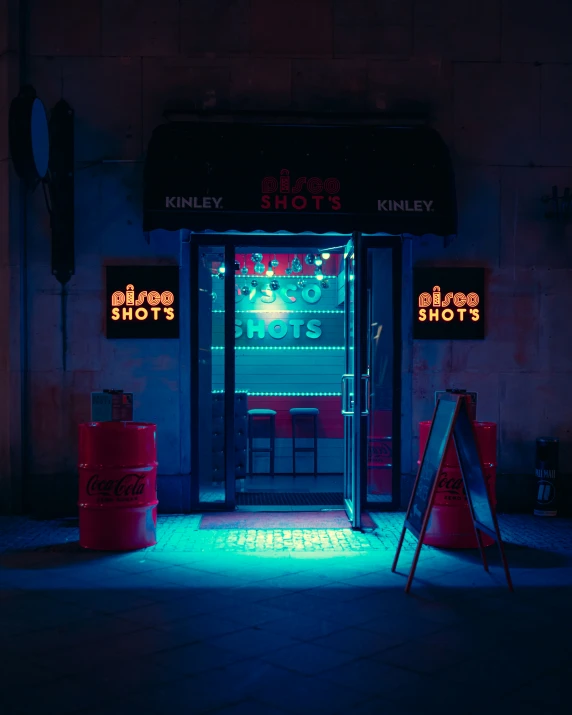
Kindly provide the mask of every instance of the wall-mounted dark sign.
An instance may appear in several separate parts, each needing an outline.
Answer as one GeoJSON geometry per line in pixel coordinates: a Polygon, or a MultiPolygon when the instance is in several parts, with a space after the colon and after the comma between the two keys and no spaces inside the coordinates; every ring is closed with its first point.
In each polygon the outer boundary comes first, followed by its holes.
{"type": "Polygon", "coordinates": [[[175,266],[107,266],[106,301],[107,338],[179,338],[179,268],[175,266]]]}
{"type": "Polygon", "coordinates": [[[485,298],[484,294],[485,280],[484,268],[454,268],[415,268],[413,279],[413,338],[418,339],[449,339],[453,340],[470,339],[483,339],[485,334],[485,298]]]}

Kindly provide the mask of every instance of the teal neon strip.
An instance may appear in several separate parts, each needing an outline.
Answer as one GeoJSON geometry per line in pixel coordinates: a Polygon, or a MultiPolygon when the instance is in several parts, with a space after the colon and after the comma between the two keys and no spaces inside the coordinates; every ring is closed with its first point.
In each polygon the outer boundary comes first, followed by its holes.
{"type": "MultiPolygon", "coordinates": [[[[281,274],[273,274],[272,276],[268,276],[264,273],[260,274],[255,273],[255,274],[240,275],[236,274],[235,283],[242,279],[247,280],[248,278],[261,280],[268,279],[300,280],[316,280],[316,275],[302,274],[297,274],[289,276],[281,274]]],[[[339,277],[335,275],[323,275],[323,279],[333,280],[339,277]]],[[[219,281],[219,272],[212,274],[212,278],[217,278],[219,281]]]]}
{"type": "MultiPolygon", "coordinates": [[[[339,314],[343,315],[345,311],[341,310],[325,309],[310,310],[266,309],[253,309],[249,310],[235,310],[234,313],[262,313],[275,314],[279,313],[281,314],[285,313],[300,314],[298,313],[307,314],[339,314]]],[[[212,311],[214,313],[225,313],[224,310],[217,309],[212,311]]]]}
{"type": "MultiPolygon", "coordinates": [[[[237,389],[236,392],[247,392],[248,396],[289,396],[296,397],[301,396],[308,397],[306,396],[318,397],[316,396],[340,397],[342,393],[334,392],[251,392],[244,390],[237,389]]],[[[213,390],[211,394],[223,394],[225,390],[213,390]]]]}
{"type": "MultiPolygon", "coordinates": [[[[289,350],[312,351],[326,351],[345,350],[345,346],[324,346],[320,347],[308,346],[286,346],[282,347],[278,346],[235,346],[235,350],[254,351],[256,350],[261,351],[278,350],[282,351],[289,350]]],[[[224,350],[225,346],[212,346],[211,350],[224,350]]]]}

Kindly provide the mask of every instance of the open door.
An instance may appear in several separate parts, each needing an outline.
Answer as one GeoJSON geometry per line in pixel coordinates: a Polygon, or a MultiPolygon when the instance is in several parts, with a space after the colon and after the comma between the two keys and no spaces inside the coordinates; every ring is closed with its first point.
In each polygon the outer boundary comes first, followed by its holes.
{"type": "Polygon", "coordinates": [[[345,343],[345,373],[342,378],[342,413],[344,420],[344,504],[351,527],[358,530],[361,526],[360,451],[360,441],[361,421],[359,416],[362,408],[360,396],[361,388],[359,376],[359,312],[356,308],[356,250],[355,237],[347,243],[344,254],[345,304],[345,327],[344,331],[345,343]]]}

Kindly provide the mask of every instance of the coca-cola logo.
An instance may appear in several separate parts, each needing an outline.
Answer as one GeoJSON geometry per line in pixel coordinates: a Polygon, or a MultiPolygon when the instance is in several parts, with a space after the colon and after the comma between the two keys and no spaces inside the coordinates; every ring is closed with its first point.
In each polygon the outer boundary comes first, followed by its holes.
{"type": "Polygon", "coordinates": [[[387,466],[387,461],[392,459],[392,450],[391,443],[383,439],[372,438],[368,444],[368,463],[371,465],[380,465],[387,466]]]}
{"type": "Polygon", "coordinates": [[[449,493],[458,494],[465,494],[465,491],[462,477],[450,477],[448,474],[444,473],[438,482],[438,491],[444,491],[449,493]]]}
{"type": "Polygon", "coordinates": [[[86,486],[86,492],[88,496],[113,497],[135,497],[143,494],[145,487],[145,474],[129,473],[117,478],[109,478],[95,474],[88,479],[86,486]]]}

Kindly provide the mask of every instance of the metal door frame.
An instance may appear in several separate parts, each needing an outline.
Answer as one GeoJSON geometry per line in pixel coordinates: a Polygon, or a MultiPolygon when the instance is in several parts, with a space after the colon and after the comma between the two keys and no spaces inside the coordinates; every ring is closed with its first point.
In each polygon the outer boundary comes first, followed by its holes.
{"type": "MultiPolygon", "coordinates": [[[[368,447],[365,410],[360,402],[362,428],[356,435],[359,445],[359,479],[362,507],[382,511],[392,511],[400,508],[401,498],[401,375],[402,355],[402,237],[391,236],[383,237],[357,235],[356,258],[356,308],[359,312],[360,327],[359,338],[356,354],[356,363],[360,370],[360,376],[368,372],[369,343],[371,336],[368,323],[370,318],[369,313],[368,289],[370,288],[368,264],[369,249],[390,249],[392,265],[392,308],[393,322],[392,339],[393,347],[392,400],[392,498],[390,503],[379,502],[367,504],[368,447]]],[[[363,393],[360,389],[359,394],[363,399],[363,393]]]]}
{"type": "Polygon", "coordinates": [[[215,235],[194,234],[190,238],[190,333],[191,339],[190,362],[191,378],[190,382],[191,434],[191,470],[188,500],[189,511],[230,511],[235,509],[236,491],[234,460],[235,449],[234,442],[235,417],[234,412],[235,378],[234,339],[234,303],[235,279],[234,262],[235,254],[233,242],[221,240],[215,235]],[[225,502],[200,502],[199,457],[201,428],[205,422],[201,420],[200,409],[201,386],[198,367],[201,348],[199,334],[199,312],[200,308],[199,291],[200,251],[205,248],[223,247],[225,265],[233,269],[225,271],[224,286],[225,290],[224,303],[224,422],[225,429],[224,454],[225,502]]]}
{"type": "Polygon", "coordinates": [[[341,409],[344,421],[344,455],[343,502],[345,511],[352,528],[358,530],[361,526],[361,498],[362,492],[359,480],[359,435],[362,421],[355,417],[361,407],[359,396],[361,388],[360,381],[356,377],[357,368],[356,349],[359,342],[357,335],[359,324],[357,313],[358,309],[357,260],[357,237],[354,233],[346,245],[343,259],[344,279],[344,319],[345,373],[342,377],[342,400],[341,409]],[[353,300],[350,299],[353,284],[353,300]],[[349,497],[345,496],[349,491],[349,497]]]}
{"type": "MultiPolygon", "coordinates": [[[[199,502],[198,454],[195,448],[200,442],[200,390],[198,370],[193,368],[198,365],[199,349],[199,260],[201,247],[224,247],[225,265],[234,267],[236,246],[261,245],[272,251],[285,246],[305,248],[309,245],[317,249],[330,247],[333,242],[347,238],[346,234],[337,236],[310,234],[201,234],[190,234],[190,341],[191,474],[183,495],[183,503],[187,511],[228,511],[236,508],[234,457],[234,421],[235,365],[234,344],[235,294],[235,270],[225,271],[224,359],[225,411],[225,501],[219,503],[199,502]]],[[[355,255],[354,330],[355,350],[354,365],[359,368],[359,376],[367,373],[369,331],[368,326],[368,248],[391,248],[392,266],[393,357],[392,456],[392,502],[367,505],[367,430],[363,428],[364,416],[353,420],[352,436],[354,447],[352,456],[357,487],[353,507],[360,523],[362,508],[367,507],[382,511],[399,509],[401,496],[401,403],[402,319],[402,236],[376,236],[353,233],[355,255]]],[[[360,414],[364,412],[363,380],[355,381],[355,410],[360,414]]]]}
{"type": "Polygon", "coordinates": [[[225,270],[224,358],[225,412],[225,502],[200,502],[199,458],[196,447],[201,444],[200,392],[201,388],[198,370],[200,344],[199,331],[199,284],[200,250],[204,247],[223,247],[226,266],[234,266],[236,247],[254,245],[267,247],[271,251],[286,246],[304,248],[310,245],[318,249],[330,248],[332,243],[343,238],[325,234],[246,234],[191,233],[189,237],[190,323],[190,415],[191,473],[189,479],[184,482],[182,500],[185,512],[224,511],[233,511],[236,507],[235,455],[234,438],[235,423],[234,414],[235,372],[234,336],[235,332],[235,270],[225,270]]]}

